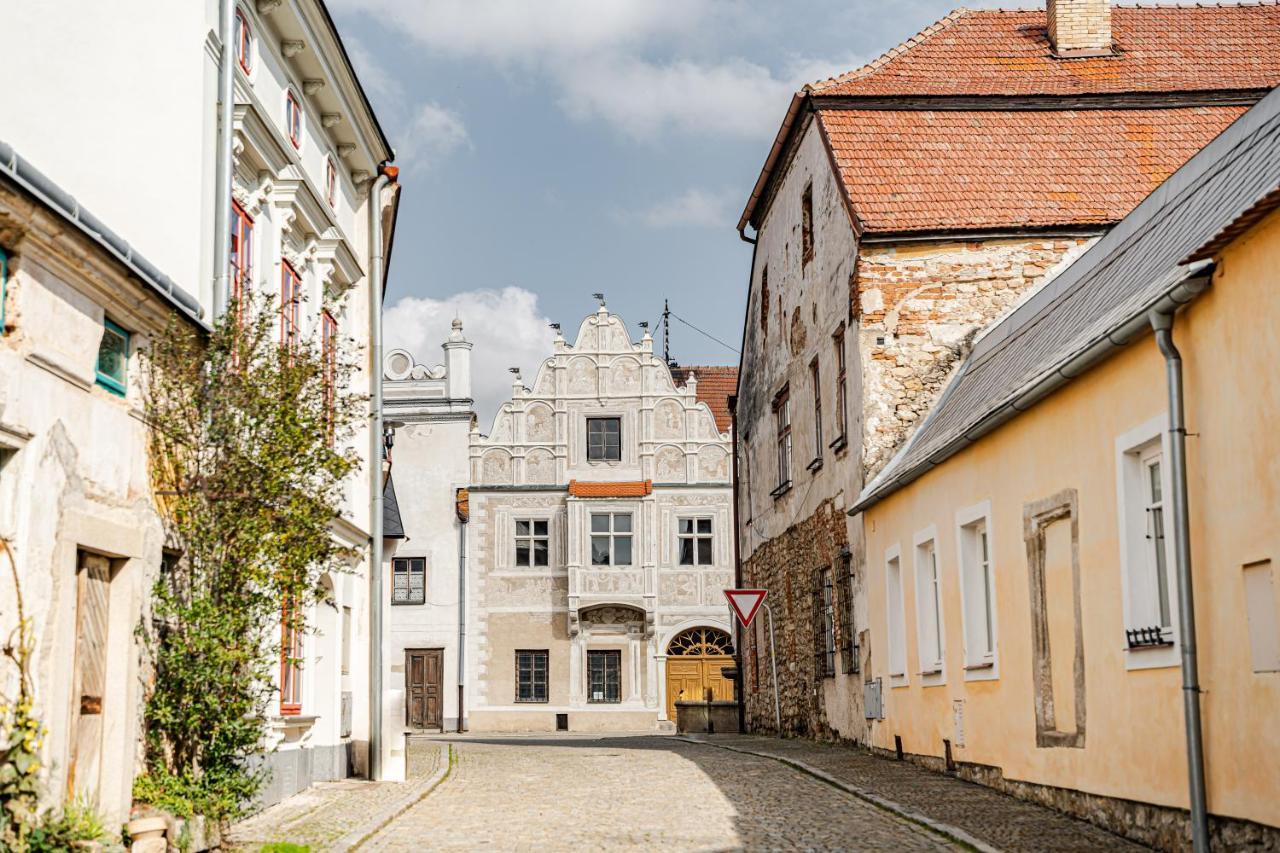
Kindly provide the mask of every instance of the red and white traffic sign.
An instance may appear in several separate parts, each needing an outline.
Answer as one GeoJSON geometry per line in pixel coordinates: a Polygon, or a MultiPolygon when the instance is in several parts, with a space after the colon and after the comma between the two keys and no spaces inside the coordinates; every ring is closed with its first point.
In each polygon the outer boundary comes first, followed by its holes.
{"type": "Polygon", "coordinates": [[[724,593],[731,608],[744,627],[749,627],[765,598],[767,594],[767,590],[755,589],[725,589],[724,593]]]}

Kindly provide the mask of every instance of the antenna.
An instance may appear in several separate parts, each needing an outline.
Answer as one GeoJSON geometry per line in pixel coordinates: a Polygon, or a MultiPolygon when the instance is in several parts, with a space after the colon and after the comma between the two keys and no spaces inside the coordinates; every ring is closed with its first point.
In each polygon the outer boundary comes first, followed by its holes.
{"type": "Polygon", "coordinates": [[[670,312],[668,300],[664,299],[664,308],[662,314],[663,348],[663,355],[664,361],[667,365],[671,364],[669,345],[670,312]]]}

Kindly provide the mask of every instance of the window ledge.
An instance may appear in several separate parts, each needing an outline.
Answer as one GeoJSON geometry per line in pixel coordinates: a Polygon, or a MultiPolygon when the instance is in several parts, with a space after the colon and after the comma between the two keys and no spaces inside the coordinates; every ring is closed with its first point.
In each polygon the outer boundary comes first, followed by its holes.
{"type": "Polygon", "coordinates": [[[823,456],[816,456],[806,467],[808,471],[813,472],[822,468],[823,466],[823,456]]]}
{"type": "Polygon", "coordinates": [[[792,480],[787,480],[770,492],[771,496],[776,499],[780,498],[792,489],[792,480]]]}
{"type": "Polygon", "coordinates": [[[963,667],[965,671],[976,671],[989,670],[994,668],[994,661],[986,661],[981,663],[967,664],[963,667]]]}
{"type": "Polygon", "coordinates": [[[418,606],[425,605],[425,599],[421,600],[403,601],[397,601],[393,600],[391,603],[392,606],[412,606],[416,605],[418,606]]]}
{"type": "Polygon", "coordinates": [[[846,435],[841,435],[829,444],[829,448],[836,452],[839,452],[847,448],[848,444],[846,435]]]}
{"type": "Polygon", "coordinates": [[[918,675],[924,677],[939,675],[942,673],[942,668],[938,667],[921,671],[918,675]]]}

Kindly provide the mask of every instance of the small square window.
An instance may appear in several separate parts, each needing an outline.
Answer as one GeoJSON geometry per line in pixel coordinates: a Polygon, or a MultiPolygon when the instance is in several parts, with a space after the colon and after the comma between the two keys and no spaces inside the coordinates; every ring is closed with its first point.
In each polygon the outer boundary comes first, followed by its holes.
{"type": "Polygon", "coordinates": [[[104,327],[97,358],[96,375],[98,384],[120,396],[125,396],[126,389],[130,334],[110,320],[104,320],[104,327]]]}
{"type": "Polygon", "coordinates": [[[619,650],[589,650],[587,654],[588,660],[588,703],[617,703],[621,702],[620,689],[620,667],[621,655],[619,650]]]}
{"type": "Polygon", "coordinates": [[[525,703],[546,703],[548,699],[548,650],[516,650],[516,702],[525,703]]]}
{"type": "Polygon", "coordinates": [[[678,529],[679,565],[713,565],[712,518],[682,518],[677,521],[678,529]]]}
{"type": "Polygon", "coordinates": [[[587,418],[587,457],[589,461],[621,461],[620,438],[620,418],[612,417],[610,418],[587,418]]]}
{"type": "Polygon", "coordinates": [[[521,567],[545,567],[549,565],[549,524],[548,520],[530,519],[517,519],[515,523],[515,565],[521,567]]]}
{"type": "Polygon", "coordinates": [[[425,558],[393,558],[393,581],[392,604],[425,604],[425,558]]]}
{"type": "Polygon", "coordinates": [[[302,108],[294,93],[290,90],[287,94],[286,107],[286,126],[290,141],[295,148],[300,148],[301,138],[302,108]]]}

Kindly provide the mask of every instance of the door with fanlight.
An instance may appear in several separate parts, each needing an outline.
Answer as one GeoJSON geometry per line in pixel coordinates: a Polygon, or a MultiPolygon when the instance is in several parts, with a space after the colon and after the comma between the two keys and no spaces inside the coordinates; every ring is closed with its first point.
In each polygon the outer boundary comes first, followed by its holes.
{"type": "Polygon", "coordinates": [[[699,626],[678,633],[668,645],[666,664],[666,690],[668,719],[674,721],[676,717],[675,702],[680,701],[732,701],[734,697],[733,680],[724,677],[721,670],[734,665],[732,640],[726,632],[715,628],[699,626]]]}

